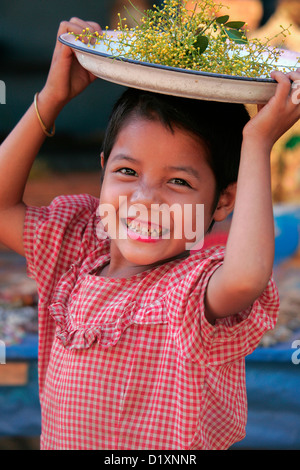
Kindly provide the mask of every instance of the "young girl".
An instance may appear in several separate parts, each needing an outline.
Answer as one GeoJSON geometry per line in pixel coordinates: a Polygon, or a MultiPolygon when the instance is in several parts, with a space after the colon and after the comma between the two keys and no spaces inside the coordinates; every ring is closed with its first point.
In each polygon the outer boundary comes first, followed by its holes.
{"type": "MultiPolygon", "coordinates": [[[[300,117],[300,109],[290,93],[291,82],[300,78],[300,72],[271,74],[278,82],[276,94],[250,122],[242,106],[187,100],[131,90],[121,97],[114,110],[106,135],[101,161],[103,172],[100,201],[87,195],[57,197],[49,207],[26,207],[22,197],[30,168],[46,136],[53,133],[54,121],[64,105],[85,88],[95,77],[81,67],[70,49],[57,42],[46,85],[20,122],[0,147],[0,241],[27,257],[29,274],[35,278],[39,288],[39,378],[42,419],[41,448],[46,449],[226,449],[245,435],[246,401],[244,357],[253,351],[265,331],[274,327],[278,311],[278,293],[271,277],[274,251],[273,215],[270,182],[270,153],[273,143],[300,117]],[[183,229],[181,237],[175,237],[175,227],[189,220],[195,230],[198,205],[204,205],[204,233],[217,221],[224,220],[236,204],[226,250],[218,248],[191,253],[186,249],[189,238],[183,229]],[[147,219],[154,207],[172,207],[175,203],[180,210],[180,219],[171,210],[168,226],[160,222],[153,225],[147,219]],[[115,234],[107,213],[113,207],[115,234]],[[188,216],[184,210],[187,206],[193,209],[188,216]],[[144,217],[136,213],[143,207],[144,217]]],[[[79,32],[87,26],[92,30],[101,30],[99,25],[74,18],[61,24],[58,35],[68,31],[79,32]]]]}

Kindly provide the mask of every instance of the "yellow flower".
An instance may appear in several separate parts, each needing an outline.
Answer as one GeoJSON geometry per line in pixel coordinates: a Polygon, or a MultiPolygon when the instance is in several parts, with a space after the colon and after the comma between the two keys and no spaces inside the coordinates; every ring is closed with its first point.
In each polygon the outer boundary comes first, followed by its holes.
{"type": "MultiPolygon", "coordinates": [[[[228,41],[226,26],[221,26],[212,15],[213,6],[217,12],[223,5],[218,5],[212,0],[194,1],[192,7],[187,8],[187,2],[178,0],[164,0],[161,9],[154,4],[152,9],[145,11],[141,19],[137,20],[137,26],[129,29],[125,19],[118,14],[119,22],[116,30],[120,32],[117,54],[120,56],[172,66],[195,70],[212,71],[220,73],[226,73],[254,77],[266,75],[274,68],[280,56],[276,51],[268,49],[268,43],[264,44],[257,40],[248,40],[244,46],[247,53],[244,57],[240,57],[240,45],[233,40],[228,41]],[[199,51],[198,41],[200,36],[205,36],[208,40],[207,49],[199,51]],[[267,59],[258,62],[258,56],[264,52],[267,53],[267,59]],[[269,65],[271,59],[273,64],[269,65]]],[[[109,52],[115,55],[114,39],[105,35],[101,37],[109,52]]],[[[99,39],[99,34],[92,35],[88,28],[82,32],[89,42],[93,39],[99,39]]],[[[246,40],[247,30],[236,30],[242,39],[246,40]]],[[[285,29],[280,33],[285,35],[289,29],[285,29]]]]}

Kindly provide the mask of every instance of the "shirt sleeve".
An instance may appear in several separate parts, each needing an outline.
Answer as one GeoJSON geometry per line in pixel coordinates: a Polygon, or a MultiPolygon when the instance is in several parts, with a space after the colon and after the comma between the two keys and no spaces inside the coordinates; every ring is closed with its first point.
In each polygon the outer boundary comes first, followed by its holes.
{"type": "Polygon", "coordinates": [[[97,199],[87,195],[78,195],[74,196],[61,196],[57,198],[47,207],[27,207],[24,228],[24,244],[28,275],[36,280],[40,295],[51,293],[58,279],[69,269],[72,264],[80,261],[88,249],[92,250],[96,244],[96,236],[95,225],[96,211],[99,203],[97,199]]]}
{"type": "Polygon", "coordinates": [[[223,261],[224,251],[220,249],[214,251],[210,250],[207,257],[193,260],[196,265],[193,269],[188,265],[186,275],[174,285],[172,291],[167,297],[170,325],[177,345],[182,355],[194,362],[204,362],[211,365],[222,365],[243,358],[252,352],[258,345],[264,333],[269,330],[274,328],[277,320],[279,309],[279,299],[278,290],[272,277],[266,288],[260,297],[246,310],[216,321],[215,325],[211,325],[207,320],[205,314],[205,293],[210,278],[216,269],[222,265],[223,261]]]}

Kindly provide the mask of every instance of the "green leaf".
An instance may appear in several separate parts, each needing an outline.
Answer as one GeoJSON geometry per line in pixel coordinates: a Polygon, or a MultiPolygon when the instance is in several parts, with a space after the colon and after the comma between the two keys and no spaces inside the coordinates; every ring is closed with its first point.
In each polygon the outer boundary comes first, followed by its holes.
{"type": "Polygon", "coordinates": [[[243,33],[236,30],[228,29],[226,27],[226,31],[228,35],[231,39],[241,39],[244,35],[243,33]]]}
{"type": "Polygon", "coordinates": [[[226,32],[229,38],[238,44],[243,44],[247,43],[247,39],[244,37],[244,33],[233,29],[226,29],[226,32]]]}
{"type": "Polygon", "coordinates": [[[286,142],[285,147],[287,149],[293,149],[300,144],[300,135],[294,135],[286,142]]]}
{"type": "Polygon", "coordinates": [[[227,22],[229,18],[229,15],[223,15],[225,16],[221,16],[216,18],[216,22],[219,24],[223,24],[227,22]]]}
{"type": "Polygon", "coordinates": [[[226,27],[236,29],[241,29],[245,24],[245,22],[239,21],[231,21],[226,23],[226,27]]]}
{"type": "Polygon", "coordinates": [[[193,45],[194,45],[195,48],[199,49],[200,54],[201,54],[205,51],[208,46],[209,42],[208,38],[205,36],[199,35],[193,45]]]}

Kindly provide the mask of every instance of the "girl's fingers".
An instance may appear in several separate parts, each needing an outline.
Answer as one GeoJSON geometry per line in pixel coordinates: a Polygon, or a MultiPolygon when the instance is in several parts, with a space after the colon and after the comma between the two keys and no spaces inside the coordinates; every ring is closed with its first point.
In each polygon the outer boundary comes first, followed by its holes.
{"type": "Polygon", "coordinates": [[[91,21],[87,21],[87,22],[89,26],[91,31],[96,32],[96,31],[100,33],[102,33],[102,29],[100,25],[98,23],[91,21]]]}
{"type": "Polygon", "coordinates": [[[80,34],[84,29],[89,28],[90,32],[93,33],[97,31],[101,34],[102,30],[99,24],[95,22],[91,21],[85,21],[80,19],[76,17],[72,17],[69,21],[62,21],[60,24],[58,32],[58,36],[65,33],[69,32],[73,32],[76,34],[80,34]]]}
{"type": "Polygon", "coordinates": [[[289,78],[293,83],[293,87],[294,89],[294,85],[298,85],[299,87],[300,81],[300,73],[296,71],[294,72],[292,72],[288,74],[289,78]]]}
{"type": "Polygon", "coordinates": [[[63,21],[60,23],[58,31],[57,36],[59,36],[62,34],[70,32],[73,32],[79,35],[83,28],[83,27],[76,22],[75,22],[71,20],[69,21],[63,21]]]}
{"type": "Polygon", "coordinates": [[[266,105],[264,104],[257,104],[257,112],[261,111],[266,105]]]}
{"type": "Polygon", "coordinates": [[[300,69],[298,68],[297,70],[284,74],[281,72],[272,72],[271,77],[278,81],[278,86],[276,90],[275,96],[277,96],[281,99],[289,100],[290,104],[298,106],[300,103],[300,69]]]}
{"type": "Polygon", "coordinates": [[[299,75],[300,71],[300,68],[298,68],[294,71],[290,71],[292,72],[287,73],[287,76],[291,78],[292,80],[293,78],[291,77],[297,77],[295,76],[299,75]]]}
{"type": "MultiPolygon", "coordinates": [[[[63,21],[60,23],[57,35],[57,40],[62,34],[69,33],[73,33],[79,35],[88,28],[93,35],[96,31],[100,34],[102,34],[101,26],[97,23],[92,21],[85,21],[81,19],[76,17],[72,17],[69,21],[63,21]]],[[[56,46],[60,49],[66,47],[58,42],[56,46]]],[[[80,40],[85,43],[87,43],[88,39],[84,37],[80,38],[80,40]]]]}
{"type": "Polygon", "coordinates": [[[96,31],[101,31],[101,28],[99,24],[95,22],[91,21],[85,21],[79,18],[75,17],[74,17],[70,19],[70,23],[71,23],[81,28],[82,30],[87,28],[88,26],[90,30],[93,34],[96,31]]]}
{"type": "Polygon", "coordinates": [[[275,96],[275,98],[277,98],[280,100],[287,100],[289,96],[291,89],[291,81],[287,75],[282,72],[278,71],[275,71],[271,73],[271,77],[275,80],[277,81],[278,85],[276,89],[275,96]]]}

